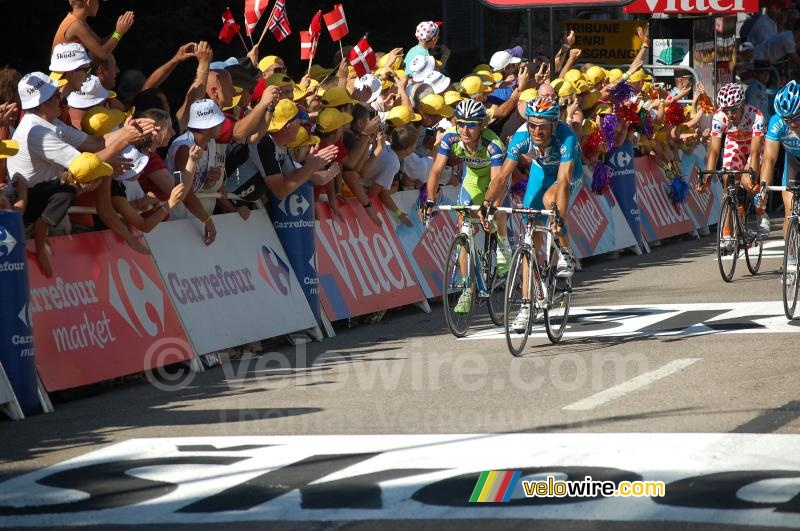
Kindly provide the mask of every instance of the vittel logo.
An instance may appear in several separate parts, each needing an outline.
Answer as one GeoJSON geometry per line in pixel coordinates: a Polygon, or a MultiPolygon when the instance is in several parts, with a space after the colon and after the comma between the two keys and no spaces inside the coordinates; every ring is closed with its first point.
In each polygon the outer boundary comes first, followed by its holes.
{"type": "Polygon", "coordinates": [[[163,293],[156,283],[135,262],[133,268],[125,259],[118,259],[115,267],[112,263],[108,268],[109,296],[110,302],[124,320],[141,336],[145,333],[153,338],[165,329],[165,305],[163,293]]]}
{"type": "Polygon", "coordinates": [[[278,294],[284,296],[289,295],[291,288],[290,275],[290,271],[289,267],[286,263],[274,250],[267,246],[262,246],[259,254],[258,267],[259,273],[263,280],[278,294]]]}

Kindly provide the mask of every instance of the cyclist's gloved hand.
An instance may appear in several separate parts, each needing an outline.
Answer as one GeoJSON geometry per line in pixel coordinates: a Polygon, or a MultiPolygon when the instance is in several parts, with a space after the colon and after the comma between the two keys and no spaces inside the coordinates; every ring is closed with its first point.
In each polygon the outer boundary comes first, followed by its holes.
{"type": "Polygon", "coordinates": [[[428,199],[425,203],[424,207],[422,210],[422,220],[425,224],[430,220],[433,209],[435,206],[435,200],[428,199]]]}

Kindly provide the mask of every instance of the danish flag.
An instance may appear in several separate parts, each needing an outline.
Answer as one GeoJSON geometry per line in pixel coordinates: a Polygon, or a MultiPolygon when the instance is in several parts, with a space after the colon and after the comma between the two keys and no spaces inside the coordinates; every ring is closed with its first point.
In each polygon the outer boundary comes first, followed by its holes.
{"type": "Polygon", "coordinates": [[[355,70],[358,77],[360,77],[370,72],[375,68],[376,62],[375,54],[365,36],[353,48],[348,54],[347,58],[349,63],[355,70]]]}
{"type": "Polygon", "coordinates": [[[308,32],[314,40],[318,40],[321,34],[322,28],[322,21],[323,17],[320,9],[313,17],[310,23],[308,32]]]}
{"type": "Polygon", "coordinates": [[[236,23],[233,15],[229,8],[222,14],[223,26],[220,31],[219,35],[219,39],[226,44],[230,44],[240,29],[240,26],[236,23]]]}
{"type": "Polygon", "coordinates": [[[270,0],[245,0],[245,23],[247,35],[252,35],[253,32],[262,15],[265,11],[270,0]]]}
{"type": "Polygon", "coordinates": [[[348,35],[349,31],[342,4],[335,4],[333,10],[323,16],[326,25],[332,40],[336,42],[348,35]]]}
{"type": "Polygon", "coordinates": [[[318,39],[314,39],[309,31],[301,31],[299,32],[301,43],[301,60],[313,61],[316,53],[318,39]]]}
{"type": "Polygon", "coordinates": [[[292,32],[289,23],[285,8],[284,0],[277,0],[274,6],[267,25],[268,28],[279,42],[286,38],[292,32]]]}

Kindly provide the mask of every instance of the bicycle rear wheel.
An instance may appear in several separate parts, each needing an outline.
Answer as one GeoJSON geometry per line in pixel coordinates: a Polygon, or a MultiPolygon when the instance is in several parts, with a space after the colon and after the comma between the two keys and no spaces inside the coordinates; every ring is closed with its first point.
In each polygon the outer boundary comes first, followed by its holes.
{"type": "Polygon", "coordinates": [[[751,208],[749,208],[745,216],[743,227],[744,232],[743,236],[744,244],[744,251],[747,267],[751,275],[756,275],[759,271],[762,260],[763,248],[763,243],[760,238],[756,229],[750,230],[750,224],[757,219],[751,203],[751,208]]]}
{"type": "Polygon", "coordinates": [[[505,291],[505,276],[497,274],[497,260],[496,256],[497,248],[497,238],[495,234],[492,234],[487,250],[488,255],[484,258],[490,266],[485,276],[487,287],[489,291],[488,305],[488,312],[493,323],[497,326],[503,326],[505,291]]]}
{"type": "MultiPolygon", "coordinates": [[[[562,288],[568,288],[567,284],[568,280],[563,280],[559,281],[556,277],[556,271],[552,265],[556,261],[554,256],[550,261],[550,265],[544,273],[548,289],[548,295],[544,312],[544,320],[546,333],[551,343],[555,344],[559,342],[562,338],[567,325],[571,300],[571,292],[567,289],[559,289],[559,283],[564,284],[562,288]]],[[[554,248],[552,253],[556,254],[559,252],[554,248]]]]}
{"type": "Polygon", "coordinates": [[[736,267],[736,263],[739,249],[738,224],[734,218],[736,214],[732,201],[727,197],[723,203],[720,214],[717,230],[717,255],[719,271],[722,277],[725,282],[731,282],[736,267]],[[730,233],[726,236],[722,233],[725,229],[726,221],[730,223],[730,233]]]}
{"type": "Polygon", "coordinates": [[[532,282],[531,261],[531,249],[526,246],[520,246],[513,255],[506,281],[504,312],[504,326],[506,341],[510,352],[517,357],[521,356],[531,330],[532,323],[536,316],[536,306],[530,301],[535,301],[537,297],[537,286],[532,282]],[[512,329],[512,325],[521,311],[524,303],[528,305],[529,316],[523,330],[519,332],[512,329]],[[528,296],[524,296],[525,291],[523,281],[528,285],[528,296]],[[523,278],[523,270],[527,270],[527,278],[523,278]]]}
{"type": "Polygon", "coordinates": [[[797,218],[791,218],[786,234],[782,277],[783,297],[784,311],[787,318],[794,319],[794,314],[797,306],[798,290],[798,273],[800,273],[800,268],[798,264],[797,254],[800,246],[800,229],[797,218]]]}
{"type": "Polygon", "coordinates": [[[475,269],[469,250],[469,240],[466,235],[460,234],[453,240],[445,265],[443,279],[444,283],[442,293],[446,321],[452,334],[458,337],[463,337],[469,328],[475,305],[476,287],[475,269]],[[469,298],[468,303],[459,306],[459,302],[462,302],[462,297],[469,298]],[[461,259],[464,252],[465,257],[461,259]],[[462,273],[462,262],[464,269],[462,273]]]}

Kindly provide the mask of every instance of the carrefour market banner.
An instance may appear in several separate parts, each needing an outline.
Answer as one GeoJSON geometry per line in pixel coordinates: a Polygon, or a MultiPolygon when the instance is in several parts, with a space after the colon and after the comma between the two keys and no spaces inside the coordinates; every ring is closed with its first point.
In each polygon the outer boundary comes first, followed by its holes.
{"type": "Polygon", "coordinates": [[[55,391],[82,386],[190,359],[194,356],[179,318],[151,257],[137,253],[108,231],[49,238],[52,254],[50,258],[54,271],[52,279],[44,277],[35,259],[33,241],[28,244],[28,266],[31,288],[28,309],[20,313],[19,319],[32,319],[38,371],[47,390],[55,391]],[[169,338],[171,344],[165,345],[162,338],[169,338]]]}
{"type": "Polygon", "coordinates": [[[405,249],[400,242],[390,218],[392,214],[387,213],[376,197],[372,202],[382,223],[378,225],[371,220],[362,206],[354,198],[340,207],[343,219],[335,218],[325,202],[318,205],[319,218],[316,230],[316,242],[318,271],[320,279],[322,306],[332,321],[398,307],[423,301],[425,297],[405,249]]]}
{"type": "Polygon", "coordinates": [[[316,322],[303,292],[266,212],[256,209],[246,222],[237,213],[214,216],[217,238],[209,247],[203,243],[201,223],[194,219],[180,220],[161,224],[146,237],[170,296],[198,353],[203,354],[316,326],[316,322]]]}

